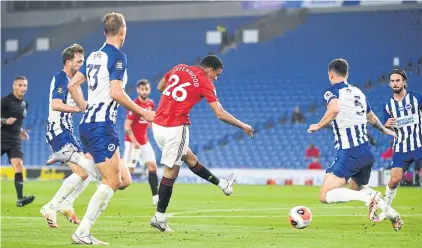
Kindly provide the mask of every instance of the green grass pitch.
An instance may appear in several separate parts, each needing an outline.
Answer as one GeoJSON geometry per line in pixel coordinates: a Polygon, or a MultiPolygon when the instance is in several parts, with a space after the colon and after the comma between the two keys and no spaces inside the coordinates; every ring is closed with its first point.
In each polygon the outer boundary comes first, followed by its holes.
{"type": "MultiPolygon", "coordinates": [[[[376,247],[422,247],[422,190],[418,188],[400,188],[393,205],[402,216],[405,224],[399,232],[394,231],[389,220],[374,226],[367,220],[367,210],[360,202],[332,205],[321,204],[318,200],[319,187],[281,186],[260,186],[236,185],[233,196],[227,197],[214,185],[176,185],[168,212],[172,214],[169,220],[170,227],[174,229],[175,233],[161,233],[149,226],[150,217],[156,212],[152,204],[149,186],[145,184],[134,184],[124,191],[118,191],[111,200],[108,207],[92,228],[92,232],[95,237],[110,243],[110,247],[184,247],[188,248],[225,247],[317,247],[332,248],[345,247],[351,248],[376,247]],[[304,205],[310,208],[313,213],[313,222],[308,228],[301,230],[293,229],[287,222],[289,208],[298,205],[304,205]]],[[[61,182],[26,181],[25,186],[25,194],[36,194],[36,199],[34,203],[23,208],[17,208],[13,181],[1,181],[1,247],[74,247],[71,243],[71,236],[77,225],[67,222],[63,216],[58,215],[59,229],[50,229],[39,213],[41,206],[50,200],[53,195],[60,186],[61,182]]],[[[95,189],[95,184],[91,184],[75,203],[76,212],[81,219],[87,204],[95,189]]],[[[384,188],[377,188],[383,192],[384,188]]]]}

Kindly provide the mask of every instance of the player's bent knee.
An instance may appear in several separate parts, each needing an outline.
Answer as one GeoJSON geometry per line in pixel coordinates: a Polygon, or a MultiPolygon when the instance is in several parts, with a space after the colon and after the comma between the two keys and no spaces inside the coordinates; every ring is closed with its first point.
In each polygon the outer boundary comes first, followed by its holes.
{"type": "Polygon", "coordinates": [[[349,188],[356,191],[362,190],[361,189],[362,186],[357,183],[356,183],[354,179],[350,179],[349,182],[349,188]]]}
{"type": "Polygon", "coordinates": [[[15,165],[17,166],[13,166],[15,173],[22,173],[23,171],[23,166],[19,165],[15,165]]]}
{"type": "Polygon", "coordinates": [[[391,184],[394,184],[392,185],[399,186],[397,185],[401,182],[403,175],[402,173],[392,173],[390,180],[391,184]]]}
{"type": "Polygon", "coordinates": [[[115,191],[122,185],[122,179],[120,178],[114,178],[110,180],[110,177],[106,182],[102,182],[110,187],[115,191]]]}
{"type": "Polygon", "coordinates": [[[123,190],[130,186],[132,184],[132,180],[130,179],[125,179],[127,180],[122,180],[122,182],[119,187],[118,189],[121,190],[123,190]]]}
{"type": "Polygon", "coordinates": [[[120,190],[122,190],[126,188],[132,184],[132,180],[131,177],[127,177],[123,178],[121,183],[119,187],[120,190]]]}
{"type": "Polygon", "coordinates": [[[89,175],[88,174],[87,172],[80,170],[81,171],[73,172],[77,175],[83,180],[87,179],[89,175]]]}
{"type": "Polygon", "coordinates": [[[71,162],[68,162],[69,167],[71,168],[72,172],[79,176],[80,178],[84,180],[88,178],[89,174],[82,168],[78,165],[75,164],[71,162]]]}
{"type": "Polygon", "coordinates": [[[395,177],[391,177],[389,185],[390,186],[394,187],[392,188],[397,188],[399,185],[402,179],[402,177],[401,176],[397,176],[395,177]]]}
{"type": "Polygon", "coordinates": [[[392,178],[391,176],[391,181],[394,183],[398,183],[402,180],[402,176],[393,176],[392,178]]]}
{"type": "Polygon", "coordinates": [[[148,169],[149,172],[156,172],[157,168],[157,167],[156,163],[152,162],[148,162],[150,163],[146,163],[146,165],[148,169]]]}
{"type": "Polygon", "coordinates": [[[123,190],[130,186],[132,183],[132,178],[129,176],[130,177],[126,177],[121,180],[121,183],[118,189],[121,190],[123,190]]]}
{"type": "Polygon", "coordinates": [[[191,167],[195,166],[198,161],[197,157],[193,153],[189,148],[186,154],[185,163],[190,167],[191,167]]]}
{"type": "Polygon", "coordinates": [[[13,158],[11,159],[10,160],[10,161],[15,172],[16,173],[21,173],[23,170],[23,160],[19,158],[13,158]]]}
{"type": "Polygon", "coordinates": [[[171,168],[167,166],[165,166],[164,171],[164,177],[171,179],[177,180],[175,179],[177,179],[180,167],[180,166],[175,165],[171,168]]]}
{"type": "Polygon", "coordinates": [[[102,183],[107,185],[115,191],[119,188],[122,183],[122,180],[120,170],[118,170],[118,171],[112,174],[102,174],[102,183]]]}

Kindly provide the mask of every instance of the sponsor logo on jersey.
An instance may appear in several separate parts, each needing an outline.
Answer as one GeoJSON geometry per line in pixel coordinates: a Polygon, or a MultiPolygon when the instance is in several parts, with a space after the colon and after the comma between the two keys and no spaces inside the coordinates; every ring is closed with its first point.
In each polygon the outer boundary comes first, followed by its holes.
{"type": "Polygon", "coordinates": [[[328,91],[324,94],[324,98],[327,102],[333,95],[332,92],[328,91]]]}
{"type": "Polygon", "coordinates": [[[401,117],[396,119],[396,124],[394,124],[398,127],[401,127],[415,124],[416,122],[416,121],[413,115],[411,116],[401,117]]]}
{"type": "Polygon", "coordinates": [[[108,150],[112,152],[113,151],[117,148],[116,147],[114,144],[109,144],[108,146],[108,150]]]}
{"type": "Polygon", "coordinates": [[[123,68],[123,63],[120,59],[119,61],[117,61],[115,66],[116,70],[122,70],[123,68]]]}

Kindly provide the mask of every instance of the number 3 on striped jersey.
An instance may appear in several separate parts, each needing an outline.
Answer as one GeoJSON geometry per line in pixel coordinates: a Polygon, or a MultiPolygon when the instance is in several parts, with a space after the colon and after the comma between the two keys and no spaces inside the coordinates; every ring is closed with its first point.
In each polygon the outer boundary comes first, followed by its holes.
{"type": "Polygon", "coordinates": [[[354,99],[355,107],[359,108],[358,109],[358,111],[356,111],[356,114],[360,116],[364,116],[362,115],[366,112],[363,105],[360,100],[360,97],[358,96],[354,96],[354,99]]]}
{"type": "Polygon", "coordinates": [[[178,75],[173,74],[169,79],[168,82],[171,83],[163,92],[164,95],[169,96],[171,95],[174,100],[180,102],[184,101],[187,97],[187,92],[185,88],[186,87],[190,86],[191,84],[192,83],[188,82],[181,84],[176,87],[173,86],[175,86],[179,83],[180,79],[178,75]],[[173,88],[173,90],[170,89],[173,88]],[[174,80],[173,82],[171,81],[174,80]]]}
{"type": "Polygon", "coordinates": [[[101,65],[98,65],[88,64],[87,67],[89,69],[87,73],[88,82],[90,90],[93,91],[97,88],[98,84],[98,78],[97,76],[99,71],[101,67],[101,65]],[[90,79],[94,79],[94,83],[92,84],[90,84],[92,80],[90,79]],[[91,71],[95,70],[94,71],[94,72],[91,71]]]}

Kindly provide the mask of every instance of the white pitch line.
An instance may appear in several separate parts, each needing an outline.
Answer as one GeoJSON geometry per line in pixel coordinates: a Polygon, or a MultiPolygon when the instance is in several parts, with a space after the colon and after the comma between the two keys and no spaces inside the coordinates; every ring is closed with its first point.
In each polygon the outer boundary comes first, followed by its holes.
{"type": "MultiPolygon", "coordinates": [[[[171,216],[166,216],[173,219],[188,218],[247,218],[284,218],[288,216],[286,215],[248,215],[197,215],[171,216]]],[[[108,219],[125,219],[129,218],[133,219],[140,218],[149,218],[153,215],[133,215],[129,216],[104,216],[99,218],[108,219]]],[[[368,215],[362,214],[335,214],[333,215],[313,215],[313,219],[315,217],[365,217],[368,215]]],[[[4,216],[0,218],[1,219],[45,219],[41,216],[30,216],[26,217],[22,216],[4,216]]],[[[400,215],[403,217],[417,217],[422,216],[422,213],[418,214],[406,214],[400,215]]]]}
{"type": "MultiPolygon", "coordinates": [[[[287,215],[232,215],[193,215],[191,214],[208,213],[240,212],[269,211],[290,210],[290,207],[282,207],[278,208],[265,208],[223,209],[213,209],[203,210],[189,211],[169,213],[165,215],[170,218],[285,218],[287,215]]],[[[308,206],[309,208],[314,209],[365,209],[361,206],[322,206],[308,206]]],[[[313,217],[357,217],[368,216],[363,214],[329,214],[331,215],[323,214],[313,214],[313,217]]],[[[100,217],[107,219],[139,218],[149,218],[153,215],[119,215],[117,216],[106,216],[100,217]]],[[[0,216],[0,219],[41,219],[45,217],[39,216],[0,216]]],[[[418,214],[406,214],[400,215],[407,217],[418,216],[422,216],[422,212],[418,214]]],[[[413,206],[395,206],[395,208],[410,208],[413,206]]]]}
{"type": "MultiPolygon", "coordinates": [[[[185,214],[202,213],[223,212],[242,212],[263,211],[274,211],[285,210],[289,210],[292,208],[290,207],[282,207],[278,208],[255,208],[233,209],[218,209],[198,210],[192,211],[176,212],[167,214],[167,216],[183,215],[185,214]]],[[[358,209],[363,207],[361,206],[334,206],[336,207],[330,206],[324,206],[318,205],[320,206],[306,206],[312,210],[317,209],[358,209]]],[[[396,206],[393,208],[401,208],[405,207],[408,208],[411,206],[396,206]]]]}

